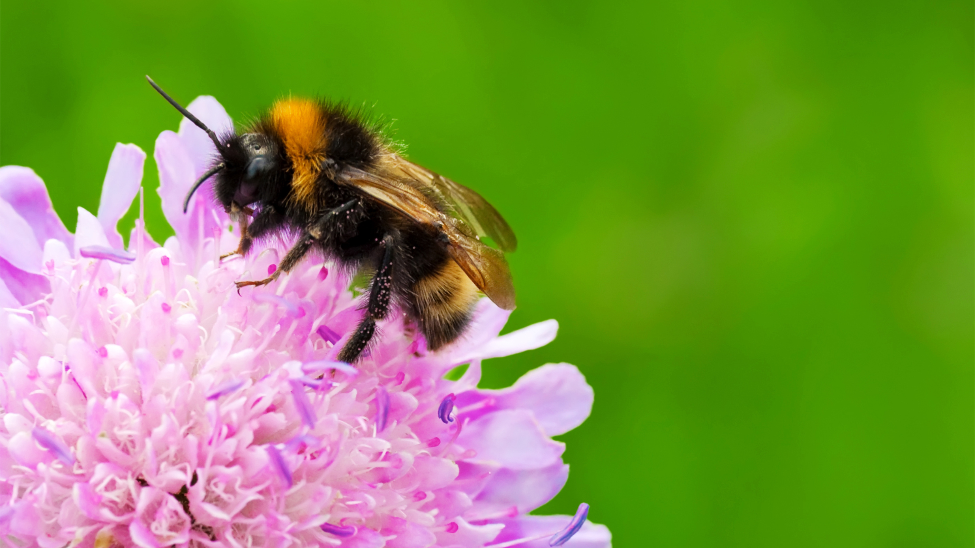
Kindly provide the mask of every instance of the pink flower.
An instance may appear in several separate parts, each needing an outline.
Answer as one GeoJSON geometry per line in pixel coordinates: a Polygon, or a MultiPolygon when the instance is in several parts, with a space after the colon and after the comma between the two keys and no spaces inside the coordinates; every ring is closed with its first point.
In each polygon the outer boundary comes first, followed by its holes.
{"type": "MultiPolygon", "coordinates": [[[[562,458],[565,445],[550,438],[576,428],[590,413],[594,393],[575,366],[563,364],[540,366],[505,390],[478,390],[482,359],[504,356],[543,346],[556,336],[557,322],[547,321],[498,337],[509,314],[483,299],[467,336],[447,349],[428,354],[423,340],[396,318],[384,324],[380,341],[356,368],[334,360],[363,312],[339,271],[310,260],[266,287],[236,292],[234,281],[267,275],[288,243],[275,242],[249,257],[217,258],[237,246],[237,229],[202,187],[184,215],[181,201],[191,182],[206,169],[214,147],[206,135],[184,119],[178,133],[164,131],[155,144],[163,209],[176,234],[160,246],[144,231],[141,215],[125,249],[115,225],[139,193],[145,154],[133,145],[118,145],[111,157],[97,216],[81,209],[73,236],[53,211],[43,183],[30,169],[0,167],[0,538],[7,545],[246,546],[609,546],[610,531],[587,521],[585,505],[575,517],[526,515],[559,493],[569,474],[562,458]],[[444,380],[447,370],[470,363],[460,381],[444,380]]],[[[214,98],[201,97],[188,108],[218,133],[232,124],[214,98]]]]}

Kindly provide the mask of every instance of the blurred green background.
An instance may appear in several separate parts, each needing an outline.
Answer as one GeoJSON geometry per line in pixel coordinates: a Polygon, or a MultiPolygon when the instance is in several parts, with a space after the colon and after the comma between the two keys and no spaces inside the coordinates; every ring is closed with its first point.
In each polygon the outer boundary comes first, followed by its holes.
{"type": "MultiPolygon", "coordinates": [[[[597,392],[593,416],[564,438],[572,474],[564,491],[541,511],[571,514],[580,500],[591,503],[591,520],[609,525],[617,546],[974,546],[974,3],[965,2],[677,2],[637,4],[597,2],[373,3],[354,6],[319,2],[44,2],[3,0],[0,17],[0,163],[31,166],[47,181],[57,211],[73,229],[77,204],[96,212],[100,187],[114,142],[134,142],[149,153],[144,186],[151,191],[159,184],[151,150],[161,129],[176,129],[179,118],[142,79],[148,73],[184,104],[201,94],[215,95],[239,122],[286,94],[321,95],[367,105],[393,119],[411,158],[481,192],[507,216],[521,246],[510,258],[520,302],[507,331],[551,317],[562,323],[558,339],[546,348],[486,363],[485,382],[501,387],[541,363],[563,361],[578,364],[597,392]]],[[[152,191],[146,194],[148,227],[159,240],[171,233],[152,191]]]]}

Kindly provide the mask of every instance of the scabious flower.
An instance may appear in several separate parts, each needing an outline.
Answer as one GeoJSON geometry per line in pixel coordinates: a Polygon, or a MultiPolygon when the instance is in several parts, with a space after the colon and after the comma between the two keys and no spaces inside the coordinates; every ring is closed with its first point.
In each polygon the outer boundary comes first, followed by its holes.
{"type": "MultiPolygon", "coordinates": [[[[133,145],[118,145],[111,158],[97,215],[80,208],[74,234],[69,233],[53,210],[43,183],[29,168],[0,167],[0,523],[0,537],[5,545],[48,546],[547,546],[609,546],[610,531],[586,520],[585,504],[574,517],[527,515],[559,492],[569,473],[561,458],[565,445],[550,438],[578,426],[590,413],[594,393],[575,366],[552,363],[529,372],[507,390],[478,389],[482,360],[540,347],[555,338],[557,323],[547,321],[498,337],[509,314],[483,299],[466,336],[448,349],[429,354],[421,336],[395,317],[381,325],[379,342],[355,368],[335,359],[362,314],[360,301],[348,290],[349,281],[327,264],[308,261],[270,285],[237,292],[234,281],[264,277],[273,270],[287,243],[274,243],[250,257],[218,260],[219,253],[237,248],[237,229],[203,188],[184,215],[181,202],[191,182],[204,171],[214,147],[204,133],[184,119],[178,133],[164,131],[155,143],[163,210],[176,234],[160,246],[145,232],[141,213],[126,249],[115,226],[140,191],[145,154],[133,145]],[[446,371],[468,363],[468,369],[458,381],[444,379],[446,371]]],[[[215,130],[230,128],[230,118],[213,98],[201,97],[188,108],[215,130]]]]}

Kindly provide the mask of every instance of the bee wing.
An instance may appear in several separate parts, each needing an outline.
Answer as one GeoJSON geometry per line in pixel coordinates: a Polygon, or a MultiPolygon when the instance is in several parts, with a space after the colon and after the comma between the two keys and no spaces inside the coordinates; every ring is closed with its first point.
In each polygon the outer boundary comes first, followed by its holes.
{"type": "Polygon", "coordinates": [[[351,167],[346,167],[336,174],[335,178],[338,183],[355,187],[370,197],[398,211],[417,222],[439,227],[446,237],[449,254],[475,285],[499,307],[510,310],[515,308],[515,295],[510,272],[502,252],[494,249],[481,242],[466,225],[465,221],[448,215],[438,205],[436,199],[427,195],[418,187],[397,178],[383,176],[351,167]]]}
{"type": "Polygon", "coordinates": [[[411,182],[420,188],[425,195],[432,196],[448,208],[455,217],[465,221],[479,237],[490,237],[505,253],[516,250],[517,240],[512,230],[496,209],[476,192],[425,168],[406,160],[395,154],[389,154],[388,159],[388,168],[393,174],[411,182]]]}

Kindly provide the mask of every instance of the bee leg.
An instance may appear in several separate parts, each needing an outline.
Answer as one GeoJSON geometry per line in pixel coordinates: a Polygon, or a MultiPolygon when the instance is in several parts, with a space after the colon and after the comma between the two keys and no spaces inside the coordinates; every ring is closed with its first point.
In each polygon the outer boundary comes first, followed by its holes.
{"type": "Polygon", "coordinates": [[[240,281],[235,283],[238,289],[248,286],[262,286],[276,280],[284,272],[289,272],[308,252],[311,247],[315,242],[315,239],[310,232],[304,232],[297,242],[289,251],[271,276],[265,279],[257,281],[240,281]]]}
{"type": "Polygon", "coordinates": [[[376,322],[386,317],[389,312],[392,296],[394,254],[397,240],[389,234],[381,241],[385,249],[382,261],[371,281],[366,315],[339,354],[338,360],[347,363],[354,363],[372,339],[376,329],[376,322]]]}
{"type": "Polygon", "coordinates": [[[239,218],[239,222],[241,235],[241,239],[237,250],[220,256],[219,261],[231,256],[238,254],[243,256],[250,247],[251,243],[251,238],[248,231],[249,229],[249,224],[247,216],[241,215],[239,218]]]}

